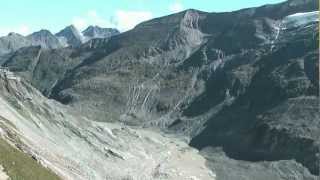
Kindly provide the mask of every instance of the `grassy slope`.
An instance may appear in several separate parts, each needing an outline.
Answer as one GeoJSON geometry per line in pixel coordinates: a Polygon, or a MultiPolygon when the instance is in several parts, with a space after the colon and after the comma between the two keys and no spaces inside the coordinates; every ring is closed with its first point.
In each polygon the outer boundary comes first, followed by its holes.
{"type": "Polygon", "coordinates": [[[43,167],[39,164],[33,159],[29,156],[23,153],[9,144],[7,142],[0,138],[0,164],[4,167],[5,171],[11,179],[12,180],[59,180],[60,178],[56,175],[47,169],[43,167]]]}

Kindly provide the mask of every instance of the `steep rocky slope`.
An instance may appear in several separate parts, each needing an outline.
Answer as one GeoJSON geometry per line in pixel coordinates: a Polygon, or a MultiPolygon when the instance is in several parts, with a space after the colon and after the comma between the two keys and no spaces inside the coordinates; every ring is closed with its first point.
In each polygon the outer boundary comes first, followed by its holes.
{"type": "Polygon", "coordinates": [[[75,26],[71,25],[69,26],[68,26],[56,34],[56,35],[65,46],[68,46],[77,47],[81,45],[83,41],[83,38],[81,34],[76,28],[75,26]]]}
{"type": "Polygon", "coordinates": [[[259,179],[264,180],[269,176],[280,179],[298,178],[313,179],[319,174],[320,147],[319,142],[320,129],[319,122],[319,55],[318,0],[290,0],[283,3],[225,13],[208,13],[195,10],[190,10],[141,23],[133,30],[105,39],[93,39],[78,47],[53,50],[43,50],[38,47],[30,47],[19,50],[12,56],[2,57],[3,64],[26,79],[46,96],[57,100],[92,120],[107,122],[120,122],[124,124],[142,127],[160,127],[161,130],[185,137],[190,141],[190,145],[198,148],[207,159],[207,167],[217,168],[217,178],[228,179],[226,172],[229,168],[238,170],[229,177],[235,179],[238,175],[248,179],[258,179],[257,174],[266,173],[259,179]],[[215,151],[221,147],[224,153],[223,158],[217,158],[222,154],[215,151]],[[216,162],[227,163],[221,169],[216,162]]]}
{"type": "Polygon", "coordinates": [[[31,34],[26,37],[30,42],[31,40],[31,45],[36,46],[40,46],[46,49],[53,49],[62,48],[63,46],[58,39],[58,38],[53,35],[50,31],[46,30],[41,30],[37,32],[35,32],[31,34]]]}
{"type": "Polygon", "coordinates": [[[204,180],[211,179],[215,179],[215,174],[205,166],[205,159],[201,156],[196,151],[180,140],[174,137],[165,136],[156,131],[134,129],[118,124],[97,123],[77,115],[64,106],[52,100],[45,99],[39,92],[26,82],[18,80],[8,76],[1,72],[0,77],[0,128],[1,136],[38,161],[42,165],[51,169],[63,179],[87,180],[88,179],[132,179],[136,180],[145,179],[199,179],[204,180]]]}

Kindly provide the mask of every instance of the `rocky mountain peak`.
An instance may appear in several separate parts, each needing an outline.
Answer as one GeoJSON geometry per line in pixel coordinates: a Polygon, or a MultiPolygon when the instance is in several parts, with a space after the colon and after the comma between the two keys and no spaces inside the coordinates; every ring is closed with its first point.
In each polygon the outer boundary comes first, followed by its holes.
{"type": "Polygon", "coordinates": [[[73,32],[71,33],[78,34],[79,33],[78,29],[73,25],[70,25],[66,27],[61,31],[73,32]]]}
{"type": "Polygon", "coordinates": [[[31,43],[33,45],[37,46],[39,45],[44,48],[50,49],[54,49],[62,47],[61,43],[60,42],[57,37],[54,36],[50,31],[43,29],[41,31],[35,32],[30,35],[26,37],[31,43]]]}
{"type": "Polygon", "coordinates": [[[40,31],[32,33],[33,34],[45,36],[53,36],[53,35],[50,31],[45,29],[41,29],[40,31]]]}
{"type": "Polygon", "coordinates": [[[315,0],[288,0],[289,5],[292,6],[296,6],[308,4],[309,3],[311,3],[315,0]]]}
{"type": "Polygon", "coordinates": [[[94,32],[97,30],[95,29],[100,29],[100,27],[99,26],[95,26],[91,25],[89,26],[83,31],[82,32],[83,34],[91,32],[89,33],[94,32]]]}
{"type": "Polygon", "coordinates": [[[181,24],[185,26],[190,28],[197,29],[199,28],[199,24],[198,24],[200,17],[200,11],[192,9],[189,9],[184,12],[184,16],[182,21],[181,24]]]}
{"type": "Polygon", "coordinates": [[[43,29],[39,31],[33,33],[27,36],[24,36],[14,32],[10,32],[7,36],[0,37],[0,55],[2,55],[13,52],[23,47],[34,46],[40,46],[46,49],[56,49],[69,46],[74,47],[78,47],[84,43],[92,39],[103,38],[108,38],[121,33],[117,29],[109,28],[102,28],[98,26],[90,26],[85,30],[81,34],[78,30],[74,25],[71,25],[66,27],[62,30],[54,35],[49,30],[43,29]]]}
{"type": "Polygon", "coordinates": [[[80,33],[74,25],[69,25],[71,26],[68,26],[56,34],[56,35],[59,39],[62,44],[67,45],[74,47],[77,47],[81,45],[83,41],[83,39],[80,33]]]}
{"type": "Polygon", "coordinates": [[[98,26],[89,26],[88,28],[83,31],[82,30],[82,34],[87,38],[85,39],[89,40],[93,38],[108,38],[115,35],[120,34],[119,30],[112,28],[102,28],[98,26]]]}
{"type": "Polygon", "coordinates": [[[12,52],[22,47],[30,46],[31,44],[27,39],[26,41],[25,37],[17,33],[12,32],[8,34],[8,36],[1,37],[0,40],[0,54],[4,54],[12,52]]]}
{"type": "Polygon", "coordinates": [[[42,30],[35,32],[27,36],[27,38],[34,39],[45,39],[55,37],[49,30],[46,30],[42,29],[42,30]]]}
{"type": "Polygon", "coordinates": [[[320,1],[314,0],[289,0],[279,4],[267,5],[261,7],[253,8],[251,9],[255,9],[255,14],[254,12],[253,17],[268,17],[274,19],[280,19],[284,18],[284,17],[292,14],[305,12],[316,11],[318,10],[319,2],[320,1]]]}
{"type": "Polygon", "coordinates": [[[14,32],[10,32],[9,34],[8,32],[8,36],[12,36],[21,35],[19,34],[14,32]]]}

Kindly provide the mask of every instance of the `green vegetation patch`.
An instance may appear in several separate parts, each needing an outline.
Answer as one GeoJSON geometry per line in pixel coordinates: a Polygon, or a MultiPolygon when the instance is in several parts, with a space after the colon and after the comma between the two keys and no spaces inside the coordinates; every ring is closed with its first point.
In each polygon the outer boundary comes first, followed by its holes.
{"type": "Polygon", "coordinates": [[[12,180],[60,180],[60,178],[56,175],[54,173],[38,164],[37,161],[32,158],[26,154],[13,147],[4,140],[0,138],[0,163],[4,168],[4,170],[11,179],[12,180]]]}

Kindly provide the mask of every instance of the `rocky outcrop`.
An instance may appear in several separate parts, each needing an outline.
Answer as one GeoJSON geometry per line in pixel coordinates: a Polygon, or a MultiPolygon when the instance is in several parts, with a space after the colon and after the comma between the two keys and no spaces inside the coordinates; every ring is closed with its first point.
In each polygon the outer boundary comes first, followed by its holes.
{"type": "Polygon", "coordinates": [[[83,31],[82,32],[83,36],[84,36],[86,41],[93,39],[100,38],[107,38],[117,35],[121,33],[116,29],[112,28],[102,28],[98,26],[89,26],[88,28],[83,31]]]}
{"type": "Polygon", "coordinates": [[[36,46],[41,46],[42,48],[49,49],[54,49],[61,48],[63,47],[58,38],[53,35],[50,31],[46,30],[40,30],[40,31],[32,33],[32,34],[26,37],[27,39],[31,41],[31,45],[36,46]]]}
{"type": "Polygon", "coordinates": [[[0,39],[0,54],[4,54],[16,51],[17,50],[22,47],[26,47],[31,45],[31,42],[25,39],[25,37],[19,34],[15,33],[9,33],[8,36],[2,37],[0,39]]]}
{"type": "Polygon", "coordinates": [[[83,38],[79,31],[74,27],[76,26],[71,25],[69,26],[68,26],[56,34],[55,34],[64,45],[67,46],[77,47],[81,45],[83,41],[83,38]]]}

